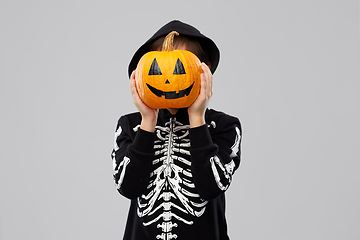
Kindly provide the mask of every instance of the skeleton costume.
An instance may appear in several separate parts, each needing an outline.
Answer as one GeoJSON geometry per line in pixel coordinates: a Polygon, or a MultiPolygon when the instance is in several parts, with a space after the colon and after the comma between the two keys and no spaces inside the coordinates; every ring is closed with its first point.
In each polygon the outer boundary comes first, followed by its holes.
{"type": "Polygon", "coordinates": [[[213,240],[229,240],[225,216],[225,198],[224,193],[230,185],[234,171],[240,166],[240,151],[241,127],[238,119],[217,111],[207,109],[205,116],[206,124],[190,130],[187,109],[180,109],[175,115],[171,115],[167,110],[161,109],[159,113],[157,125],[154,133],[140,129],[141,116],[139,112],[120,117],[116,128],[115,143],[112,155],[114,170],[114,178],[118,191],[124,196],[132,200],[125,232],[124,240],[137,240],[158,239],[169,240],[173,239],[184,240],[200,239],[213,240]]]}
{"type": "MultiPolygon", "coordinates": [[[[148,132],[140,129],[141,116],[138,112],[122,116],[119,120],[116,128],[114,146],[111,156],[113,161],[113,176],[117,190],[131,201],[123,240],[173,240],[228,240],[227,227],[225,216],[225,193],[231,182],[233,174],[240,164],[241,125],[237,118],[215,110],[207,109],[205,115],[205,125],[194,128],[190,128],[187,108],[182,108],[174,116],[167,109],[159,109],[157,124],[154,132],[148,132]]],[[[202,34],[196,28],[176,20],[163,26],[146,42],[135,53],[129,65],[128,74],[131,75],[139,60],[146,52],[150,51],[149,47],[152,42],[174,30],[199,42],[207,58],[199,60],[212,64],[210,69],[213,74],[218,65],[220,53],[214,42],[202,34]]]]}

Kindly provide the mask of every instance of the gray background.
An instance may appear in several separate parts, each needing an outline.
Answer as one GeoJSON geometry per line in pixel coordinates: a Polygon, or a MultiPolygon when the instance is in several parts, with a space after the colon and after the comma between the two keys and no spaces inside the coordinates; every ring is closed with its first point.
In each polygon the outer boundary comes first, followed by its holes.
{"type": "Polygon", "coordinates": [[[0,130],[0,239],[121,239],[126,219],[129,201],[118,194],[112,180],[112,163],[110,158],[116,122],[119,116],[136,110],[131,99],[127,74],[128,62],[137,48],[164,24],[173,19],[179,19],[195,26],[215,41],[221,50],[221,62],[214,76],[214,94],[209,107],[224,111],[240,118],[243,126],[242,163],[227,194],[227,212],[230,236],[234,239],[254,240],[333,239],[360,239],[360,184],[359,118],[359,2],[346,0],[317,0],[287,1],[283,0],[231,1],[90,1],[0,0],[0,74],[1,79],[0,92],[1,119],[0,130]]]}

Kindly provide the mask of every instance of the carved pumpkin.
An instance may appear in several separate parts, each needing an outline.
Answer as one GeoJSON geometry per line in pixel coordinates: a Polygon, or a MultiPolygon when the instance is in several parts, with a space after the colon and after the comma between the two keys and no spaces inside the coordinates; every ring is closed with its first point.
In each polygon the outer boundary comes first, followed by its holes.
{"type": "Polygon", "coordinates": [[[188,107],[195,101],[199,94],[200,90],[200,81],[201,65],[200,61],[195,54],[185,50],[173,50],[173,43],[174,35],[180,35],[174,31],[167,35],[163,43],[162,51],[152,51],[145,54],[139,61],[137,67],[136,76],[137,82],[136,82],[139,95],[143,102],[148,106],[154,109],[171,108],[183,108],[188,107]]]}

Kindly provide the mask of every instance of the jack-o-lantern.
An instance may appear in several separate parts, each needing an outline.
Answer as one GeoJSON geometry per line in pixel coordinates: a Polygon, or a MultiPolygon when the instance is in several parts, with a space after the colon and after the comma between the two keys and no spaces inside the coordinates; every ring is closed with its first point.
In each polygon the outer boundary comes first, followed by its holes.
{"type": "Polygon", "coordinates": [[[201,65],[200,61],[195,54],[185,50],[173,50],[173,43],[174,35],[180,35],[175,30],[166,36],[162,47],[162,51],[152,51],[145,54],[139,61],[136,72],[136,83],[139,95],[143,102],[148,106],[154,109],[171,108],[183,108],[188,107],[195,101],[199,94],[200,90],[200,83],[201,65]]]}

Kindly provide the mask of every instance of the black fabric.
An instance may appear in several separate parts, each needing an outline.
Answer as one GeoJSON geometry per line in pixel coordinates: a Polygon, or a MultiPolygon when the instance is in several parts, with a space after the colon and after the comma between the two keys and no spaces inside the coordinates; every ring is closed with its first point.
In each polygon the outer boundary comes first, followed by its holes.
{"type": "Polygon", "coordinates": [[[211,72],[214,73],[218,65],[220,57],[220,52],[218,48],[214,42],[209,38],[202,34],[199,30],[188,24],[182,22],[178,20],[173,20],[162,27],[148,40],[137,50],[130,62],[128,69],[129,78],[134,69],[135,70],[140,59],[144,54],[150,51],[149,47],[153,41],[168,34],[172,31],[176,31],[180,34],[186,36],[191,37],[197,40],[207,54],[210,60],[211,64],[211,72]]]}
{"type": "Polygon", "coordinates": [[[119,119],[116,130],[114,149],[112,155],[114,166],[114,180],[118,190],[121,194],[131,200],[127,223],[123,240],[143,240],[162,239],[195,240],[203,239],[210,240],[229,240],[225,215],[225,193],[231,182],[232,176],[240,164],[240,149],[241,127],[238,119],[221,112],[207,109],[205,116],[206,124],[195,128],[189,128],[189,118],[186,108],[182,108],[174,116],[166,109],[159,110],[157,126],[154,132],[147,132],[140,129],[141,117],[139,113],[124,115],[119,119]]]}

